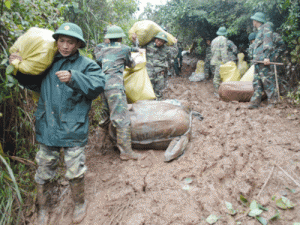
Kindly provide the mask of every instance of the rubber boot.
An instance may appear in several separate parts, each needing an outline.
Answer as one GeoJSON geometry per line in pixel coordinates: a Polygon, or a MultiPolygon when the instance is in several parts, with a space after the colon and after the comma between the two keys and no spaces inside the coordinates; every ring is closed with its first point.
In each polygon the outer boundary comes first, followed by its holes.
{"type": "Polygon", "coordinates": [[[49,219],[48,210],[46,203],[46,198],[47,200],[45,193],[45,185],[41,184],[37,184],[37,194],[38,210],[37,225],[47,225],[48,219],[49,219]]]}
{"type": "Polygon", "coordinates": [[[80,223],[86,216],[87,207],[87,203],[84,198],[84,177],[80,178],[76,178],[69,181],[71,189],[72,197],[75,204],[75,206],[72,219],[74,224],[80,223]]]}
{"type": "Polygon", "coordinates": [[[130,127],[124,127],[122,128],[117,128],[117,146],[120,151],[120,156],[121,160],[128,160],[132,159],[133,160],[137,160],[141,158],[141,154],[136,153],[132,150],[131,145],[131,132],[130,127]]]}

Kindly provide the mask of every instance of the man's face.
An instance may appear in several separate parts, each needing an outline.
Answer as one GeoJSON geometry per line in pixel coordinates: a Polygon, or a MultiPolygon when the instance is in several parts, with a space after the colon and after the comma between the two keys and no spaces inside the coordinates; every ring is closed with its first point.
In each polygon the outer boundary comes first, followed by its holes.
{"type": "Polygon", "coordinates": [[[211,45],[211,41],[210,40],[206,40],[206,44],[209,45],[211,45]]]}
{"type": "Polygon", "coordinates": [[[255,40],[251,40],[250,43],[250,44],[254,43],[255,40]]]}
{"type": "Polygon", "coordinates": [[[253,26],[257,28],[263,23],[261,23],[255,20],[252,20],[253,26]]]}
{"type": "Polygon", "coordinates": [[[59,51],[62,56],[66,57],[74,54],[78,49],[81,45],[81,42],[75,38],[73,37],[61,35],[59,35],[57,42],[58,51],[59,51]]]}
{"type": "Polygon", "coordinates": [[[157,38],[156,37],[155,42],[156,46],[159,47],[163,46],[165,43],[165,41],[161,39],[157,38]]]}

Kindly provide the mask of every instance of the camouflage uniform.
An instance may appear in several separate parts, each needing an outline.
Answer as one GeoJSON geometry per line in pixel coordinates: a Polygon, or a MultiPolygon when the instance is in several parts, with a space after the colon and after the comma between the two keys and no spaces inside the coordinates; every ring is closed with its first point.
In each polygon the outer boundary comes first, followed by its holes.
{"type": "MultiPolygon", "coordinates": [[[[275,103],[277,99],[277,94],[275,86],[275,76],[273,71],[270,65],[266,66],[262,63],[257,63],[255,66],[255,70],[253,83],[254,93],[250,101],[252,105],[260,105],[263,91],[266,93],[269,101],[269,103],[275,103]]],[[[258,31],[254,42],[254,46],[253,57],[254,61],[264,61],[264,59],[271,59],[272,55],[272,51],[274,50],[273,39],[273,31],[270,25],[266,23],[258,27],[258,31]]]]}
{"type": "Polygon", "coordinates": [[[110,119],[114,127],[118,128],[127,127],[130,125],[130,118],[128,114],[127,105],[127,101],[125,92],[124,85],[123,73],[125,66],[134,67],[135,63],[131,57],[131,51],[138,51],[138,48],[131,48],[118,42],[114,42],[107,44],[101,44],[97,46],[96,60],[98,64],[102,64],[102,69],[106,76],[106,81],[103,102],[103,107],[104,113],[108,113],[109,108],[110,119]]]}
{"type": "MultiPolygon", "coordinates": [[[[38,167],[35,176],[35,181],[40,184],[43,184],[47,181],[54,178],[56,174],[56,169],[58,165],[59,161],[60,151],[61,147],[46,146],[46,145],[40,143],[40,148],[36,156],[36,160],[38,167]]],[[[66,173],[65,177],[70,180],[79,177],[83,176],[87,169],[85,165],[85,150],[84,152],[85,147],[76,146],[76,147],[63,148],[64,150],[64,159],[66,167],[66,173]]]]}
{"type": "Polygon", "coordinates": [[[166,86],[165,74],[167,74],[168,65],[168,61],[172,56],[171,51],[170,53],[170,48],[164,44],[163,46],[159,47],[156,46],[154,41],[152,41],[145,46],[146,50],[146,55],[147,63],[146,65],[148,74],[152,84],[155,93],[157,98],[161,98],[162,96],[162,92],[163,90],[166,86]]]}
{"type": "Polygon", "coordinates": [[[212,56],[210,64],[214,66],[214,77],[213,82],[215,90],[217,91],[219,87],[221,82],[220,73],[219,74],[221,64],[223,63],[224,64],[228,62],[229,61],[228,52],[228,46],[227,41],[228,39],[224,36],[218,36],[212,41],[211,48],[212,56]]]}
{"type": "Polygon", "coordinates": [[[237,57],[238,51],[237,47],[231,40],[227,40],[228,52],[228,60],[230,61],[234,61],[236,64],[237,60],[237,57]]]}
{"type": "Polygon", "coordinates": [[[209,79],[212,73],[213,76],[214,74],[214,68],[215,68],[214,66],[210,64],[212,56],[211,47],[212,46],[207,46],[206,49],[206,55],[204,67],[205,79],[209,79]]]}

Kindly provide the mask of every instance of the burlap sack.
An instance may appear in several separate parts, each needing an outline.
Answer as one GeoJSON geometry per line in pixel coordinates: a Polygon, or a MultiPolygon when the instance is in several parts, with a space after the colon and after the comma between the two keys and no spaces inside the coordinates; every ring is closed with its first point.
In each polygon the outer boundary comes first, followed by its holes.
{"type": "MultiPolygon", "coordinates": [[[[219,90],[219,94],[220,98],[224,101],[234,101],[245,102],[249,102],[254,92],[253,86],[253,82],[251,81],[228,81],[230,82],[225,82],[220,85],[219,90]]],[[[262,95],[262,100],[264,100],[268,97],[264,91],[262,95]]]]}
{"type": "Polygon", "coordinates": [[[228,82],[224,82],[220,85],[219,90],[219,94],[220,98],[224,101],[234,101],[245,102],[249,102],[254,92],[253,86],[251,81],[230,81],[228,82]]]}

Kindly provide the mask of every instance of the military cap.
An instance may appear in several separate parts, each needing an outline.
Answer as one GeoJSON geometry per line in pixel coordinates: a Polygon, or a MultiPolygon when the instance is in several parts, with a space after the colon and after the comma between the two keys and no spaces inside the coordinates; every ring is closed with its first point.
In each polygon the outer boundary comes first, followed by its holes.
{"type": "Polygon", "coordinates": [[[81,48],[83,48],[86,46],[86,42],[83,37],[83,33],[81,28],[77,25],[73,23],[64,23],[55,31],[56,32],[52,35],[55,40],[57,40],[59,35],[64,35],[73,37],[79,39],[82,43],[83,44],[79,47],[81,48]]]}

